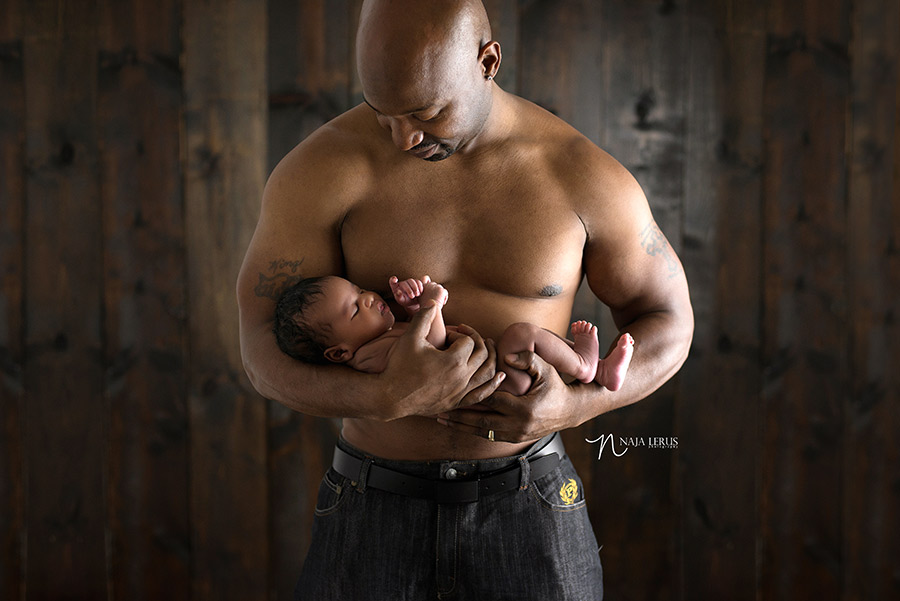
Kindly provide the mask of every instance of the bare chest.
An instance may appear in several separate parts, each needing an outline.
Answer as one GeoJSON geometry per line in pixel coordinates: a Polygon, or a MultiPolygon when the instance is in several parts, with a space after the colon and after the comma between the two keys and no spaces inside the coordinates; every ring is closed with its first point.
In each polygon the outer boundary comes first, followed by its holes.
{"type": "Polygon", "coordinates": [[[507,181],[503,186],[485,177],[479,182],[457,177],[450,181],[434,178],[401,185],[386,185],[361,202],[349,213],[342,226],[341,241],[348,277],[375,288],[389,276],[416,277],[427,274],[435,280],[458,290],[473,289],[526,299],[573,294],[581,279],[581,260],[585,239],[584,226],[559,192],[527,181],[507,181]]]}

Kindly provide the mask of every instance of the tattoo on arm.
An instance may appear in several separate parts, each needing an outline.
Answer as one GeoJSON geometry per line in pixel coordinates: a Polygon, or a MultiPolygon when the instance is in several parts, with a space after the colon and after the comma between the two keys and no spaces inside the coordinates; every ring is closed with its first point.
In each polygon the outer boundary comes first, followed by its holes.
{"type": "Polygon", "coordinates": [[[264,297],[276,301],[284,290],[302,279],[300,268],[304,259],[296,260],[290,260],[279,258],[270,262],[267,271],[259,273],[259,280],[253,291],[257,297],[264,297]]]}
{"type": "Polygon", "coordinates": [[[654,220],[653,220],[641,231],[641,244],[646,253],[651,256],[660,256],[665,260],[670,279],[678,273],[678,263],[664,235],[654,220]]]}

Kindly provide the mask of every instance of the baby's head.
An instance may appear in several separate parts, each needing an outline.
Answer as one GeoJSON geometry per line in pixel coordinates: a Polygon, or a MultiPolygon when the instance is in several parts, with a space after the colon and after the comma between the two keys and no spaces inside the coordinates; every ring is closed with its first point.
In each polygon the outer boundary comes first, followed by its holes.
{"type": "Polygon", "coordinates": [[[387,305],[377,293],[362,290],[347,280],[336,276],[326,276],[304,279],[284,291],[276,304],[274,331],[279,346],[286,354],[308,363],[347,362],[353,357],[359,347],[390,330],[394,323],[394,317],[387,305]]]}

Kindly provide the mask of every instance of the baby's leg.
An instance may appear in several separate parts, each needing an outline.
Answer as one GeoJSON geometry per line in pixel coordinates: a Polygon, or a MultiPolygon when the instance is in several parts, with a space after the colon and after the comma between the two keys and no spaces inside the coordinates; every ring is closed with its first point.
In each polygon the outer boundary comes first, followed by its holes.
{"type": "Polygon", "coordinates": [[[617,391],[622,385],[633,354],[634,339],[627,333],[620,337],[615,348],[610,353],[607,357],[599,362],[594,380],[611,391],[617,391]]]}
{"type": "Polygon", "coordinates": [[[550,332],[530,323],[517,323],[511,325],[502,335],[497,345],[498,363],[507,376],[499,389],[518,395],[524,394],[532,386],[531,378],[527,373],[507,365],[504,358],[509,354],[513,354],[523,351],[533,351],[562,373],[570,375],[582,381],[589,382],[594,379],[599,353],[599,345],[596,335],[596,328],[587,323],[587,333],[580,331],[575,334],[575,324],[573,324],[573,334],[576,339],[574,345],[550,332]],[[593,335],[593,351],[591,351],[589,338],[593,335]]]}
{"type": "Polygon", "coordinates": [[[580,375],[576,373],[565,372],[581,381],[586,383],[594,380],[599,360],[599,343],[596,326],[583,320],[572,323],[570,327],[574,342],[573,345],[573,350],[580,356],[587,367],[583,371],[580,375]]]}

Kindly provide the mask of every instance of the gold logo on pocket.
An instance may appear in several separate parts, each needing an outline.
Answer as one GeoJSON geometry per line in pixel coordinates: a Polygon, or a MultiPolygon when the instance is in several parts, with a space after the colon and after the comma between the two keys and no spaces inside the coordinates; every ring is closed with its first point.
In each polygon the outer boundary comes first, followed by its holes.
{"type": "Polygon", "coordinates": [[[570,505],[574,503],[578,495],[578,485],[574,479],[569,479],[562,487],[559,492],[560,498],[565,505],[570,505]]]}

